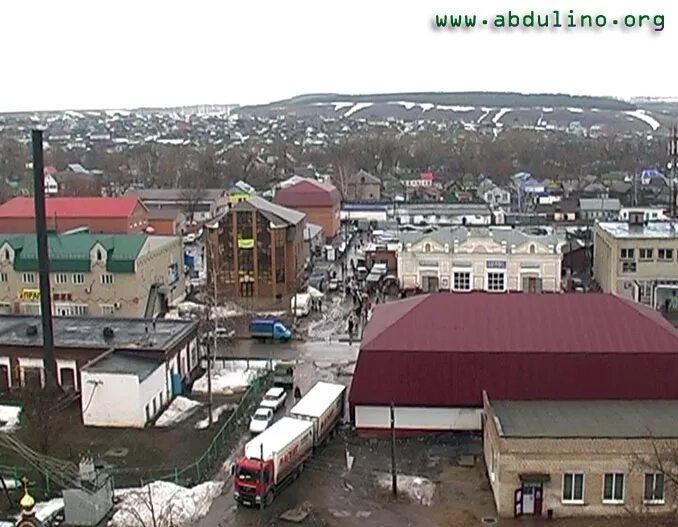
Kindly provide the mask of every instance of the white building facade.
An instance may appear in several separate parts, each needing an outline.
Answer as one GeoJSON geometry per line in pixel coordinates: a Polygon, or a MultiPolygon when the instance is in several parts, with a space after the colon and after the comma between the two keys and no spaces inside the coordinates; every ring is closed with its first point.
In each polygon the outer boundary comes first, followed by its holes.
{"type": "Polygon", "coordinates": [[[398,272],[401,288],[405,290],[420,290],[424,292],[447,291],[457,292],[484,291],[501,293],[511,291],[534,292],[561,292],[562,245],[551,231],[541,234],[500,227],[480,228],[459,227],[451,230],[433,232],[426,234],[410,234],[403,236],[398,251],[398,272]]]}

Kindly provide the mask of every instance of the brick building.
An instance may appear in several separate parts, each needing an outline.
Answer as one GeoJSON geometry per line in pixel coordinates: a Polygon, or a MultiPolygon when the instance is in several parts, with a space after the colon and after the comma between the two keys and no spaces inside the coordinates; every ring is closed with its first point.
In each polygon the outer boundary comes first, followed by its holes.
{"type": "Polygon", "coordinates": [[[675,510],[676,488],[662,466],[673,462],[678,448],[678,401],[622,401],[600,400],[578,401],[491,401],[485,393],[483,419],[484,455],[491,487],[499,516],[550,516],[555,518],[569,516],[627,516],[631,513],[660,514],[675,510]]]}
{"type": "Polygon", "coordinates": [[[319,182],[313,179],[302,179],[294,184],[278,190],[273,198],[275,203],[304,213],[307,221],[321,226],[327,240],[333,239],[337,234],[340,228],[341,196],[339,192],[333,185],[319,182]]]}
{"type": "Polygon", "coordinates": [[[186,217],[182,210],[170,208],[152,208],[148,210],[149,225],[152,229],[152,233],[158,235],[182,235],[186,222],[186,217]]]}
{"type": "Polygon", "coordinates": [[[363,170],[361,170],[349,177],[346,187],[346,195],[344,196],[346,200],[361,201],[377,201],[381,199],[381,180],[375,176],[363,170]]]}
{"type": "Polygon", "coordinates": [[[207,249],[208,267],[208,284],[212,284],[214,271],[218,273],[217,283],[220,296],[237,297],[279,298],[294,292],[305,263],[304,244],[305,214],[277,205],[257,196],[253,196],[246,200],[238,202],[209,229],[207,249]]]}
{"type": "MultiPolygon", "coordinates": [[[[92,233],[118,234],[144,232],[148,225],[148,209],[135,197],[48,197],[45,201],[46,220],[48,230],[62,232],[86,226],[92,233]]],[[[34,198],[30,197],[15,197],[0,206],[0,233],[30,233],[35,232],[34,198]]]]}

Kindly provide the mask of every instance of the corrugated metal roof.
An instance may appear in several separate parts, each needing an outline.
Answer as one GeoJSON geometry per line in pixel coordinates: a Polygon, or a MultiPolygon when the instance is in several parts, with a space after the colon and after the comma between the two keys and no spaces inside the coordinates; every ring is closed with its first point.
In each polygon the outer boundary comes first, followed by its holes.
{"type": "MultiPolygon", "coordinates": [[[[295,225],[302,221],[307,216],[303,213],[271,202],[258,196],[253,196],[237,204],[233,207],[235,211],[244,206],[243,203],[248,203],[262,212],[266,212],[275,216],[283,221],[273,222],[279,225],[289,224],[290,225],[295,225]]],[[[273,217],[268,219],[274,221],[273,217]]]]}
{"type": "Polygon", "coordinates": [[[317,181],[309,179],[305,179],[295,184],[277,191],[274,197],[275,203],[289,207],[310,206],[333,206],[341,203],[341,196],[339,192],[333,185],[321,183],[317,181]]]}
{"type": "MultiPolygon", "coordinates": [[[[137,196],[124,196],[122,197],[54,197],[45,199],[45,210],[47,218],[125,218],[130,216],[139,202],[137,196]]],[[[34,218],[34,198],[22,197],[16,197],[0,206],[0,218],[4,219],[17,218],[34,218]]]]}
{"type": "Polygon", "coordinates": [[[558,438],[678,438],[678,401],[641,401],[635,400],[617,401],[604,400],[600,401],[492,401],[491,405],[500,423],[502,437],[558,438]]]}
{"type": "Polygon", "coordinates": [[[678,353],[678,331],[655,311],[630,301],[608,294],[520,294],[466,293],[465,294],[441,293],[419,296],[392,303],[377,305],[373,315],[365,330],[361,349],[378,351],[413,350],[444,352],[498,352],[607,353],[678,353]]]}

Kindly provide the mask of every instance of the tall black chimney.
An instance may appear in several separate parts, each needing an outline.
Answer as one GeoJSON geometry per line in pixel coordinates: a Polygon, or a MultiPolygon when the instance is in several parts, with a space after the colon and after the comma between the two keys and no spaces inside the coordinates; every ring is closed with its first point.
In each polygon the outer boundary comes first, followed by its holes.
{"type": "Polygon", "coordinates": [[[45,372],[45,385],[47,389],[54,389],[58,386],[54,347],[49,269],[48,242],[46,220],[44,184],[43,139],[42,130],[32,130],[33,164],[35,216],[39,273],[40,298],[43,341],[43,361],[45,372]]]}

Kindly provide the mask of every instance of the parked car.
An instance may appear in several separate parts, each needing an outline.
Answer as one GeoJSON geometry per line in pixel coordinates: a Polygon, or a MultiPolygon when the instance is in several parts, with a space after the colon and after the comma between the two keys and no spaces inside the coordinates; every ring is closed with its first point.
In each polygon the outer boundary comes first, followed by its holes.
{"type": "Polygon", "coordinates": [[[287,393],[285,389],[281,387],[273,387],[268,390],[265,395],[261,403],[260,402],[260,407],[264,408],[268,408],[274,411],[277,411],[284,406],[285,401],[287,396],[287,393]]]}
{"type": "Polygon", "coordinates": [[[331,278],[328,284],[328,290],[331,291],[337,291],[339,288],[340,282],[338,278],[331,278]]]}
{"type": "Polygon", "coordinates": [[[261,407],[256,410],[251,419],[249,427],[249,431],[253,434],[257,434],[261,433],[268,428],[271,424],[273,420],[274,416],[274,412],[271,408],[261,407]]]}
{"type": "Polygon", "coordinates": [[[314,269],[309,278],[309,285],[322,292],[325,288],[325,285],[327,281],[327,271],[324,269],[314,269]]]}
{"type": "Polygon", "coordinates": [[[196,242],[196,234],[194,233],[187,233],[183,238],[183,242],[186,244],[192,244],[196,242]]]}
{"type": "Polygon", "coordinates": [[[292,389],[294,385],[294,371],[295,361],[282,361],[275,364],[274,371],[274,386],[280,386],[292,389]]]}
{"type": "Polygon", "coordinates": [[[369,272],[367,268],[363,266],[358,266],[356,270],[356,275],[359,280],[362,280],[366,278],[369,272]]]}

